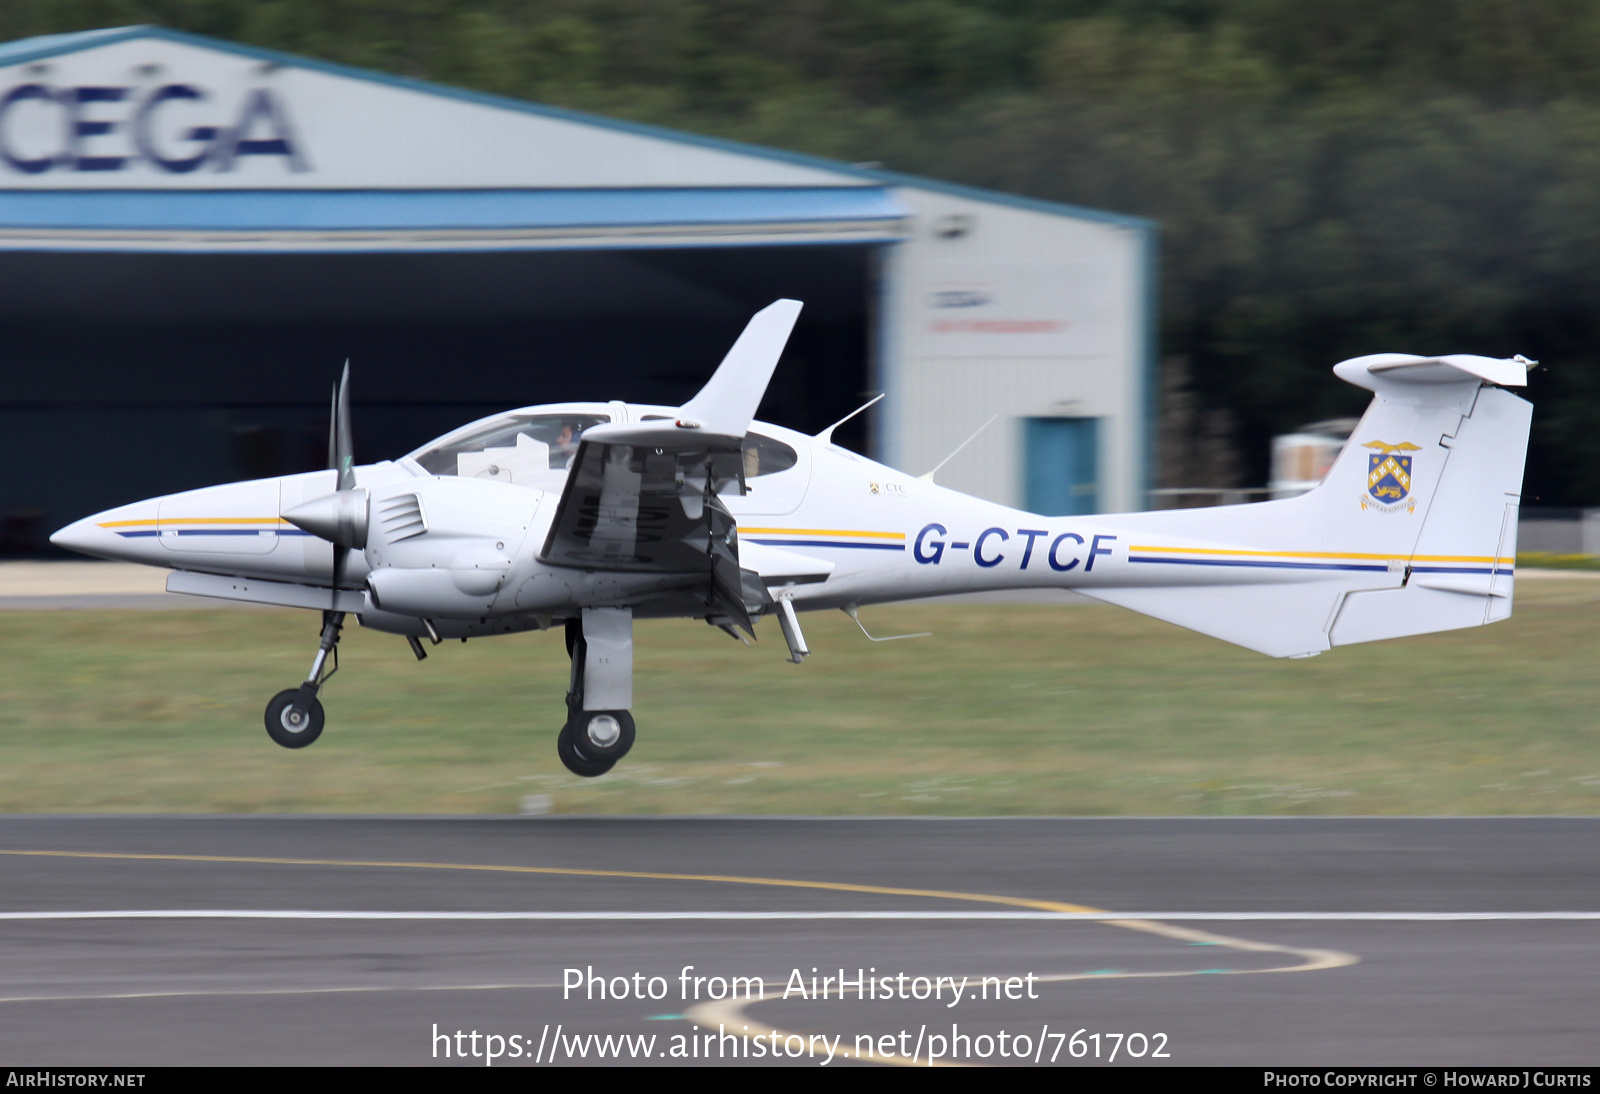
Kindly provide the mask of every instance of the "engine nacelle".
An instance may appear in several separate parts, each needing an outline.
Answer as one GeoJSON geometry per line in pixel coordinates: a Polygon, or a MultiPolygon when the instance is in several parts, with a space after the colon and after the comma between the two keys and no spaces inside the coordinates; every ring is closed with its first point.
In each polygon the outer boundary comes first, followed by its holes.
{"type": "Polygon", "coordinates": [[[422,618],[469,619],[489,615],[497,595],[507,580],[542,496],[539,492],[505,484],[458,478],[435,478],[393,483],[374,493],[371,506],[371,532],[364,557],[373,568],[367,583],[375,606],[385,612],[422,618]]]}
{"type": "Polygon", "coordinates": [[[368,578],[368,586],[375,605],[384,611],[427,618],[468,618],[482,616],[488,612],[496,594],[509,569],[509,559],[501,558],[499,567],[488,565],[415,569],[388,567],[374,571],[368,578]]]}

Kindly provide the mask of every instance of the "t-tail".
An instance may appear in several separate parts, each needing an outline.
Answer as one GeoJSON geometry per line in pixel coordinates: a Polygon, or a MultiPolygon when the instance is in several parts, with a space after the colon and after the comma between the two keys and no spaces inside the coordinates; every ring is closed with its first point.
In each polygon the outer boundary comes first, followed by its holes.
{"type": "Polygon", "coordinates": [[[1348,360],[1334,368],[1338,376],[1376,395],[1323,484],[1300,497],[1251,505],[1157,512],[1105,518],[1126,538],[1129,586],[1079,588],[1082,593],[1274,656],[1308,656],[1342,645],[1483,625],[1505,619],[1511,614],[1518,511],[1532,406],[1503,387],[1525,385],[1527,361],[1460,355],[1431,358],[1386,353],[1348,360]]]}

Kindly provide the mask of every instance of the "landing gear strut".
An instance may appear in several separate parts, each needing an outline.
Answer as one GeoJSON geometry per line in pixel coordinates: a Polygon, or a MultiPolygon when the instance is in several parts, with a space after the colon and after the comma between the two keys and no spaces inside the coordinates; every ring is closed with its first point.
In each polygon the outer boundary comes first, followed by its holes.
{"type": "Polygon", "coordinates": [[[631,609],[602,608],[584,610],[581,619],[567,620],[566,639],[572,666],[567,700],[568,718],[557,739],[557,754],[568,769],[581,777],[596,777],[608,771],[633,747],[636,726],[626,707],[631,704],[632,628],[631,609]]]}
{"type": "Polygon", "coordinates": [[[319,647],[306,681],[297,688],[283,691],[273,697],[265,712],[265,728],[274,742],[286,748],[297,749],[310,745],[321,735],[325,720],[323,708],[317,696],[321,687],[338,669],[337,647],[345,618],[345,612],[325,611],[319,647]]]}

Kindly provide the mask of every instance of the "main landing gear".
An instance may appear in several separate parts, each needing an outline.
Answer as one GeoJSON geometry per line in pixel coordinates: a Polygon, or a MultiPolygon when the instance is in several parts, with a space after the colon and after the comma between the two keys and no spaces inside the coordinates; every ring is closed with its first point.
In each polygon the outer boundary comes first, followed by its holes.
{"type": "Polygon", "coordinates": [[[581,618],[566,621],[566,641],[572,667],[567,698],[568,717],[557,738],[557,754],[568,769],[581,777],[596,777],[606,773],[633,747],[636,728],[627,707],[631,705],[632,661],[632,625],[631,608],[584,608],[581,618]]]}
{"type": "MultiPolygon", "coordinates": [[[[632,748],[637,731],[629,709],[632,697],[632,611],[627,608],[591,608],[566,623],[566,640],[572,668],[566,701],[568,717],[557,738],[557,754],[568,769],[581,777],[596,777],[609,771],[632,748]]],[[[338,669],[338,648],[346,613],[325,610],[319,648],[307,678],[299,687],[282,691],[269,702],[265,714],[266,731],[275,743],[290,749],[304,748],[319,739],[326,719],[317,693],[338,669]]]]}
{"type": "Polygon", "coordinates": [[[319,647],[307,680],[297,688],[279,692],[268,704],[265,714],[266,730],[273,741],[284,747],[294,749],[304,748],[317,740],[323,730],[325,719],[323,708],[317,696],[321,687],[338,669],[337,647],[345,618],[345,612],[323,611],[324,622],[319,647]]]}

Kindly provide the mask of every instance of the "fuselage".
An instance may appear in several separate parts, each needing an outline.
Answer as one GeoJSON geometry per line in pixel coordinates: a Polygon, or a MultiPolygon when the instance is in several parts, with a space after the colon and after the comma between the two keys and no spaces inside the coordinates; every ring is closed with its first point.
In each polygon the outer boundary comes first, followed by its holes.
{"type": "MultiPolygon", "coordinates": [[[[1089,583],[1127,553],[1121,536],[1098,520],[1040,517],[951,491],[804,434],[757,421],[747,451],[746,494],[725,490],[722,500],[738,521],[740,540],[833,564],[827,579],[795,588],[797,607],[835,607],[979,589],[1089,583]]],[[[518,444],[517,423],[572,419],[584,424],[672,414],[672,408],[610,403],[538,405],[473,423],[400,459],[357,467],[356,480],[374,499],[368,549],[352,553],[343,585],[382,589],[386,568],[475,572],[474,579],[460,581],[462,618],[562,610],[594,599],[569,568],[546,566],[539,557],[566,476],[556,447],[518,444]],[[497,444],[473,443],[487,432],[497,444]]],[[[179,570],[317,585],[331,580],[333,547],[285,521],[281,514],[335,489],[332,470],[221,485],[140,501],[90,516],[59,531],[52,541],[81,553],[179,570]]],[[[611,583],[627,585],[626,575],[608,575],[611,583]]]]}
{"type": "MultiPolygon", "coordinates": [[[[786,590],[800,610],[887,602],[963,592],[1026,587],[1083,588],[1307,579],[1304,564],[1248,562],[1252,569],[1182,565],[1222,555],[1263,556],[1169,530],[1171,513],[1052,517],[1028,513],[943,488],[825,441],[756,421],[745,444],[746,493],[733,486],[721,496],[738,523],[740,544],[769,549],[749,552],[751,569],[798,556],[830,567],[786,590]]],[[[340,585],[356,595],[363,624],[407,634],[420,633],[426,617],[448,636],[488,635],[541,627],[590,605],[628,605],[638,617],[704,615],[703,599],[679,578],[551,566],[540,558],[566,482],[565,464],[586,427],[673,415],[674,408],[611,403],[556,404],[524,408],[469,424],[400,459],[357,467],[356,482],[372,499],[366,549],[352,551],[340,585]]],[[[85,518],[55,534],[53,542],[81,553],[184,571],[325,589],[331,583],[334,547],[285,520],[282,514],[335,490],[333,470],[221,485],[137,502],[85,518]]],[[[1278,527],[1293,527],[1296,499],[1248,508],[1275,511],[1278,527]]]]}

